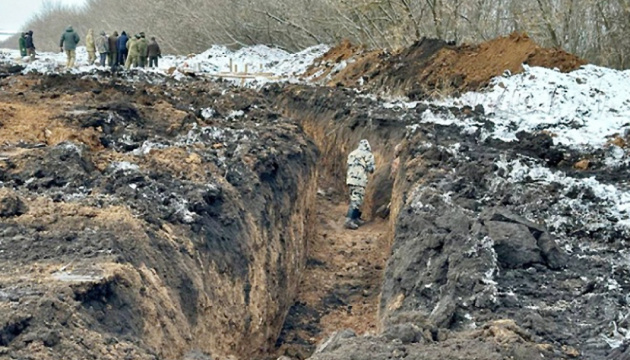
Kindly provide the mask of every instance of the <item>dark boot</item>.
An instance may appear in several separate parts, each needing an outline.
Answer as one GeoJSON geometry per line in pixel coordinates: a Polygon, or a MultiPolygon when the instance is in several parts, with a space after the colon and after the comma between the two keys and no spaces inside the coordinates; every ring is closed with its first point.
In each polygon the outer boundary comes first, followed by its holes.
{"type": "Polygon", "coordinates": [[[357,225],[361,226],[365,224],[365,222],[362,218],[361,220],[362,212],[359,210],[357,210],[357,216],[354,220],[357,225]]]}
{"type": "Polygon", "coordinates": [[[344,226],[345,228],[355,230],[359,227],[357,223],[355,221],[357,209],[354,209],[350,207],[347,212],[346,219],[344,226]]]}
{"type": "Polygon", "coordinates": [[[351,218],[346,218],[346,220],[344,226],[347,229],[355,230],[358,229],[359,225],[352,220],[351,218]]]}

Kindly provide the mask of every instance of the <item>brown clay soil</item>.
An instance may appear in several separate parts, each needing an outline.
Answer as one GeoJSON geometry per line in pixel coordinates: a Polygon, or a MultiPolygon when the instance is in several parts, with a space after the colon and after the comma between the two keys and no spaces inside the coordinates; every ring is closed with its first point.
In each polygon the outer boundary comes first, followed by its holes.
{"type": "Polygon", "coordinates": [[[587,62],[560,49],[541,47],[525,34],[514,33],[477,45],[466,45],[456,46],[440,40],[424,38],[411,46],[392,53],[382,50],[368,51],[345,42],[334,48],[317,60],[305,75],[315,80],[333,86],[348,86],[395,95],[403,95],[415,99],[444,96],[480,89],[488,85],[491,79],[508,71],[513,74],[523,72],[523,64],[559,69],[562,73],[574,70],[587,62]]]}
{"type": "Polygon", "coordinates": [[[308,246],[308,258],[307,267],[301,279],[296,302],[290,311],[278,343],[278,356],[288,356],[295,359],[305,359],[311,355],[316,345],[337,331],[352,329],[358,334],[376,334],[378,329],[378,309],[383,273],[390,250],[386,235],[387,221],[379,218],[370,221],[356,231],[344,229],[344,216],[347,210],[347,204],[321,194],[317,198],[318,212],[317,222],[318,234],[308,246]]]}

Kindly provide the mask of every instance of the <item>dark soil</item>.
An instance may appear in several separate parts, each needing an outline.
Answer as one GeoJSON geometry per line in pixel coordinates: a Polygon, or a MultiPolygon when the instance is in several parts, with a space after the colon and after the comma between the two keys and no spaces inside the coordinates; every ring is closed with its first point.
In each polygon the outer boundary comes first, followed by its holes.
{"type": "MultiPolygon", "coordinates": [[[[117,78],[79,78],[73,75],[36,76],[31,74],[0,83],[3,102],[11,102],[11,120],[0,131],[7,135],[27,126],[31,133],[49,134],[39,146],[7,142],[1,149],[0,173],[2,192],[0,196],[0,260],[3,274],[0,283],[0,354],[10,359],[35,358],[66,358],[176,359],[193,348],[215,357],[237,354],[248,357],[267,353],[282,325],[282,315],[293,302],[299,272],[306,262],[306,242],[311,230],[308,219],[314,192],[317,150],[297,125],[271,110],[265,99],[255,92],[210,83],[178,84],[158,85],[143,81],[139,85],[117,78]],[[33,104],[50,113],[31,118],[33,104]],[[15,87],[33,89],[16,96],[15,87]],[[211,117],[201,115],[204,108],[213,108],[211,117]],[[68,96],[80,101],[66,102],[68,96]]],[[[167,81],[156,76],[155,83],[167,81]]]]}
{"type": "MultiPolygon", "coordinates": [[[[485,123],[483,109],[423,107],[416,112],[396,108],[384,109],[378,100],[370,100],[343,89],[290,87],[278,97],[278,104],[293,117],[301,119],[322,150],[326,165],[323,174],[332,179],[343,179],[343,152],[362,137],[369,138],[377,157],[378,171],[390,171],[394,146],[401,141],[404,148],[393,189],[391,217],[395,220],[392,250],[384,277],[379,314],[381,334],[361,337],[328,338],[337,345],[316,352],[314,359],[399,358],[469,359],[473,355],[478,358],[569,358],[602,359],[624,351],[611,349],[601,336],[613,336],[613,321],[620,323],[619,314],[624,314],[626,288],[630,282],[624,275],[628,270],[622,250],[630,235],[615,225],[618,220],[606,215],[606,205],[587,189],[561,189],[559,184],[541,186],[535,182],[510,182],[496,162],[518,160],[540,165],[576,178],[595,177],[599,182],[616,184],[630,172],[627,167],[612,169],[603,165],[604,150],[590,155],[595,166],[586,172],[572,168],[575,160],[583,155],[555,146],[547,133],[520,133],[518,142],[507,143],[490,139],[480,142],[478,134],[462,134],[458,126],[442,126],[419,123],[421,112],[449,113],[485,123]],[[589,210],[574,212],[560,205],[567,196],[581,200],[589,210]],[[559,216],[570,218],[570,224],[558,226],[552,221],[559,216]],[[592,222],[606,225],[590,231],[592,222]],[[397,346],[390,343],[391,339],[403,341],[397,346]],[[404,130],[414,123],[413,131],[404,130]]],[[[383,197],[378,188],[370,187],[368,201],[383,197]]],[[[384,174],[376,173],[372,185],[384,174]]]]}

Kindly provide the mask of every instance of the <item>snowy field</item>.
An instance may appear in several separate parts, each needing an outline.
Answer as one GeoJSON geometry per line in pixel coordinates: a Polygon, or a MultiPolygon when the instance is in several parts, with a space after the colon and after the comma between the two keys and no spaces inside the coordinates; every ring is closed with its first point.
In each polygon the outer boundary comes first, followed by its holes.
{"type": "MultiPolygon", "coordinates": [[[[630,166],[629,151],[622,143],[612,141],[617,137],[625,138],[630,130],[630,71],[622,71],[590,65],[586,65],[576,71],[564,73],[551,69],[525,66],[525,72],[517,75],[508,75],[495,78],[488,89],[484,91],[466,93],[461,96],[435,101],[425,101],[424,104],[475,108],[480,105],[485,109],[485,117],[463,120],[449,113],[426,111],[422,113],[420,122],[442,125],[458,125],[464,133],[477,134],[479,141],[494,138],[509,142],[518,140],[516,135],[522,131],[533,133],[544,131],[551,135],[554,144],[583,154],[584,158],[600,162],[604,168],[602,172],[611,172],[630,166]]],[[[630,234],[630,193],[627,181],[610,183],[595,176],[577,178],[557,169],[551,169],[544,163],[529,158],[509,164],[497,158],[497,167],[507,171],[506,180],[536,186],[543,184],[554,184],[567,193],[576,189],[588,191],[593,196],[592,200],[567,198],[564,203],[569,215],[547,220],[547,226],[556,229],[574,226],[575,219],[590,213],[590,221],[583,226],[590,231],[614,229],[630,234]],[[600,209],[594,210],[594,203],[600,204],[600,209]]],[[[416,108],[420,103],[399,99],[385,103],[384,107],[416,108]]],[[[418,126],[411,125],[409,129],[412,133],[418,126]]]]}
{"type": "MultiPolygon", "coordinates": [[[[321,45],[312,47],[297,53],[290,53],[280,49],[260,45],[243,48],[236,51],[232,51],[225,47],[215,45],[203,53],[192,56],[177,56],[167,55],[159,60],[159,67],[154,69],[146,68],[142,71],[168,74],[178,78],[183,77],[185,73],[213,75],[230,72],[230,60],[240,73],[248,67],[248,73],[261,74],[265,75],[247,81],[259,83],[277,80],[293,81],[297,80],[297,76],[305,72],[308,66],[312,64],[316,58],[322,55],[329,50],[329,46],[321,45]]],[[[35,62],[28,62],[28,58],[21,59],[19,51],[8,49],[0,49],[0,61],[9,61],[23,64],[26,68],[23,73],[36,72],[44,74],[64,71],[66,58],[64,53],[39,53],[35,62]]],[[[76,67],[70,71],[76,73],[87,73],[97,69],[109,69],[94,65],[90,66],[87,63],[88,55],[85,47],[78,47],[77,52],[76,67]]]]}

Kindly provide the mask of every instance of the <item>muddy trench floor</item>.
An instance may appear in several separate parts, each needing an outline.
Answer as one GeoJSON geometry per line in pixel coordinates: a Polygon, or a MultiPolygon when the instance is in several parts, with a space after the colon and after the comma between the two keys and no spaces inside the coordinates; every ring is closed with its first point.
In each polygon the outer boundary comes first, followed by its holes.
{"type": "Polygon", "coordinates": [[[319,192],[317,199],[317,234],[308,245],[308,256],[307,265],[301,280],[296,301],[289,311],[283,328],[276,345],[276,353],[269,357],[274,359],[283,356],[301,360],[307,358],[315,351],[317,344],[337,331],[350,329],[359,334],[377,333],[378,306],[383,273],[389,252],[389,246],[386,235],[387,221],[379,218],[370,220],[357,230],[344,229],[344,217],[347,210],[347,204],[341,196],[331,196],[319,192]]]}

